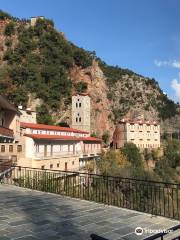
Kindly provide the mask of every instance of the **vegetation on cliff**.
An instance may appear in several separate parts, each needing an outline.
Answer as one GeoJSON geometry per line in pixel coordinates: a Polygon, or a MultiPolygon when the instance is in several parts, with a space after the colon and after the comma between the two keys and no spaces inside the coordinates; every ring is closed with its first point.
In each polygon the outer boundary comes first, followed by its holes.
{"type": "Polygon", "coordinates": [[[141,179],[147,180],[162,181],[167,182],[180,183],[180,168],[179,170],[180,162],[180,142],[177,140],[168,141],[165,142],[164,155],[158,153],[159,149],[149,151],[149,156],[147,159],[147,149],[143,150],[145,151],[141,153],[134,143],[126,143],[122,149],[109,151],[103,154],[101,158],[98,163],[98,168],[101,174],[106,175],[126,177],[141,179]],[[148,160],[155,161],[155,168],[148,167],[148,160]]]}
{"type": "Polygon", "coordinates": [[[54,24],[52,20],[44,19],[39,19],[33,28],[27,20],[22,21],[11,16],[11,15],[0,10],[0,20],[9,19],[3,31],[5,37],[4,46],[4,52],[2,62],[0,69],[0,94],[6,95],[11,101],[17,105],[21,104],[26,107],[28,100],[28,94],[33,93],[35,97],[43,100],[43,105],[38,108],[38,121],[43,123],[53,123],[52,113],[58,114],[62,109],[65,110],[71,101],[71,96],[73,89],[80,93],[88,90],[88,85],[82,80],[78,83],[74,83],[70,77],[70,71],[75,65],[83,69],[92,66],[92,59],[96,59],[105,76],[108,88],[107,96],[111,103],[112,107],[112,120],[115,121],[126,114],[129,110],[140,106],[144,111],[155,111],[161,119],[169,118],[175,115],[178,111],[178,106],[172,101],[167,98],[160,89],[158,83],[153,79],[149,79],[141,76],[127,69],[123,69],[116,66],[110,66],[105,63],[101,59],[97,58],[95,52],[90,52],[78,47],[66,40],[63,34],[59,32],[54,28],[54,24]]]}

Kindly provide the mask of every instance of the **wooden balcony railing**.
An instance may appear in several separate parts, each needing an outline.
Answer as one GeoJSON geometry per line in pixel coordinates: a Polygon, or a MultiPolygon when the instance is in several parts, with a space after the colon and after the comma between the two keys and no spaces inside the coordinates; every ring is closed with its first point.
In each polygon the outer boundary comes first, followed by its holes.
{"type": "Polygon", "coordinates": [[[14,133],[13,135],[13,130],[11,130],[11,129],[0,126],[0,136],[11,137],[13,137],[14,133]]]}

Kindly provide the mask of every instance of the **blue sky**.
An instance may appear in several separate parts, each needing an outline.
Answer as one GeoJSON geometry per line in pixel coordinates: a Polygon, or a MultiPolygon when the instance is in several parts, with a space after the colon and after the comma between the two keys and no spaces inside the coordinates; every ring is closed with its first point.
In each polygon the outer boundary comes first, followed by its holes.
{"type": "Polygon", "coordinates": [[[168,96],[176,101],[180,101],[180,9],[180,0],[32,0],[28,1],[22,0],[0,0],[0,9],[7,11],[13,15],[22,18],[28,18],[32,16],[37,16],[41,15],[54,20],[57,29],[63,31],[68,39],[79,46],[91,51],[95,50],[98,56],[105,60],[108,64],[117,65],[121,67],[128,68],[142,75],[155,78],[159,83],[164,92],[168,93],[168,96]]]}

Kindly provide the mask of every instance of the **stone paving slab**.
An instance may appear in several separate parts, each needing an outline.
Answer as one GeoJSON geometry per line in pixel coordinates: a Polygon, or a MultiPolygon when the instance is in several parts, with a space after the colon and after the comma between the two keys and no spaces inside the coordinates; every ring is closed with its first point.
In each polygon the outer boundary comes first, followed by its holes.
{"type": "Polygon", "coordinates": [[[54,194],[47,193],[21,188],[14,186],[0,184],[0,240],[64,240],[90,240],[90,234],[96,234],[109,240],[134,240],[143,239],[149,235],[136,236],[135,231],[135,227],[144,227],[155,230],[165,228],[167,229],[180,223],[179,221],[177,221],[161,217],[157,217],[147,214],[125,209],[100,204],[83,200],[75,199],[54,194]]]}

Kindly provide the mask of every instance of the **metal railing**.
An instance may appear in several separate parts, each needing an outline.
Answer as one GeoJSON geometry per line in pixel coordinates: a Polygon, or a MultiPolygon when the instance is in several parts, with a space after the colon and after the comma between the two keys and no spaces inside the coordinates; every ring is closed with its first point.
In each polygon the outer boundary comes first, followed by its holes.
{"type": "MultiPolygon", "coordinates": [[[[167,237],[169,238],[167,239],[176,240],[180,240],[180,231],[179,233],[180,228],[180,224],[178,225],[177,225],[167,230],[165,231],[167,232],[158,233],[149,237],[148,237],[142,240],[153,240],[160,239],[162,240],[166,238],[167,237]]],[[[98,239],[93,239],[96,240],[98,239]]]]}
{"type": "Polygon", "coordinates": [[[12,169],[4,179],[4,183],[12,184],[18,186],[42,191],[55,193],[72,197],[111,205],[130,209],[152,214],[180,220],[180,184],[176,184],[164,182],[148,181],[136,179],[116,177],[76,172],[65,171],[45,170],[15,166],[12,169]]]}
{"type": "Polygon", "coordinates": [[[10,167],[14,164],[13,163],[12,159],[5,159],[1,160],[0,158],[0,173],[10,168],[12,168],[10,167]]]}
{"type": "MultiPolygon", "coordinates": [[[[166,230],[166,232],[158,233],[142,239],[145,240],[155,240],[157,239],[162,240],[167,239],[166,237],[168,237],[168,239],[174,240],[180,240],[180,232],[179,234],[180,225],[177,225],[171,228],[166,230]]],[[[108,240],[108,239],[95,234],[91,234],[90,236],[92,240],[108,240]]]]}

